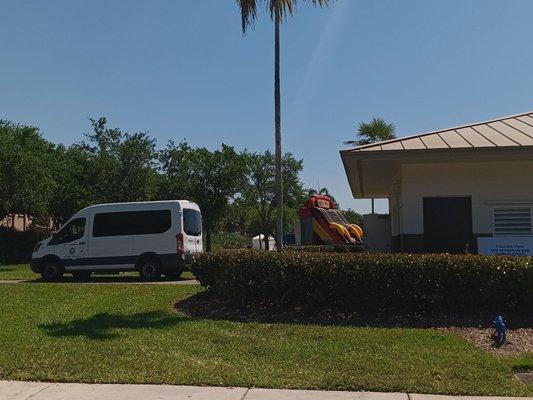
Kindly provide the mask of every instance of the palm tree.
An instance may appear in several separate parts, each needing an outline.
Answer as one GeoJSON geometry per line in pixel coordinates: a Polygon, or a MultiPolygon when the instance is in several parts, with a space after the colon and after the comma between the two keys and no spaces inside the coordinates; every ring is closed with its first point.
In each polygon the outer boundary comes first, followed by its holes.
{"type": "Polygon", "coordinates": [[[395,138],[395,127],[393,123],[387,123],[383,118],[374,118],[369,122],[361,122],[358,127],[356,140],[345,141],[343,144],[353,146],[360,146],[370,144],[375,142],[393,139],[395,138]]]}
{"type": "MultiPolygon", "coordinates": [[[[283,223],[283,181],[281,160],[282,156],[281,141],[281,100],[280,77],[280,25],[287,16],[292,14],[298,0],[236,0],[241,12],[242,33],[245,34],[248,28],[252,28],[257,18],[257,10],[260,5],[264,4],[270,12],[270,16],[274,23],[274,50],[275,54],[274,67],[274,92],[275,114],[275,151],[276,173],[277,211],[277,226],[276,239],[278,252],[282,250],[283,223]]],[[[302,0],[310,2],[314,5],[325,6],[332,0],[302,0]]]]}
{"type": "MultiPolygon", "coordinates": [[[[395,127],[393,123],[387,123],[383,118],[374,118],[369,122],[361,122],[358,127],[356,140],[348,141],[343,142],[345,145],[356,146],[360,146],[386,140],[390,140],[395,138],[395,127]]],[[[371,200],[371,213],[375,214],[375,205],[373,197],[371,200]]]]}

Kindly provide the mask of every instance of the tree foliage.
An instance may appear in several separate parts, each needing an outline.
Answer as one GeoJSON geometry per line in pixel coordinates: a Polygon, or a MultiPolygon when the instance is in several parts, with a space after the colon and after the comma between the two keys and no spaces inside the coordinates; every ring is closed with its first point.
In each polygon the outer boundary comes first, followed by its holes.
{"type": "MultiPolygon", "coordinates": [[[[225,143],[213,150],[201,147],[192,147],[185,141],[176,144],[172,140],[162,149],[157,149],[155,140],[147,132],[132,133],[109,127],[106,118],[90,119],[91,132],[85,134],[84,140],[70,146],[56,145],[45,140],[36,128],[19,125],[4,121],[0,122],[0,219],[9,214],[26,214],[45,221],[50,217],[56,229],[78,211],[89,205],[101,203],[174,199],[191,199],[201,207],[207,248],[211,248],[211,235],[213,231],[237,234],[250,237],[259,233],[270,235],[276,234],[277,203],[277,191],[275,179],[275,158],[271,151],[259,152],[238,151],[225,143]]],[[[300,178],[304,162],[287,152],[282,159],[285,206],[283,231],[291,231],[297,218],[297,207],[307,199],[300,178]]]]}
{"type": "Polygon", "coordinates": [[[214,225],[225,213],[231,200],[243,189],[245,179],[246,165],[244,157],[235,151],[233,147],[223,144],[220,149],[213,151],[203,148],[192,148],[185,141],[176,145],[171,141],[161,155],[162,165],[168,195],[184,195],[197,203],[201,207],[204,226],[206,233],[206,247],[209,251],[211,247],[211,236],[214,225]]]}
{"type": "Polygon", "coordinates": [[[86,134],[88,141],[81,143],[80,148],[87,153],[89,163],[87,171],[95,185],[93,201],[101,203],[108,202],[131,201],[137,201],[154,199],[157,193],[156,156],[156,141],[145,132],[133,133],[124,132],[117,128],[107,128],[107,118],[103,117],[97,120],[90,118],[93,132],[86,134]]]}
{"type": "Polygon", "coordinates": [[[341,211],[346,219],[349,223],[354,224],[361,226],[363,225],[363,219],[362,215],[358,213],[354,210],[350,208],[349,208],[345,210],[341,210],[341,211]]]}
{"type": "MultiPolygon", "coordinates": [[[[237,0],[237,2],[241,12],[241,24],[243,33],[245,33],[249,27],[253,27],[258,15],[258,9],[261,5],[266,7],[270,14],[271,19],[274,20],[277,16],[281,22],[283,20],[288,16],[292,15],[298,1],[296,0],[237,0]]],[[[333,0],[302,0],[322,7],[327,5],[333,0]]]]}
{"type": "MultiPolygon", "coordinates": [[[[247,165],[246,184],[243,189],[240,201],[253,210],[251,217],[257,221],[259,232],[267,237],[276,232],[277,208],[276,210],[277,194],[275,176],[275,156],[268,150],[263,153],[246,153],[247,165]]],[[[283,179],[283,195],[285,203],[284,230],[290,229],[294,221],[291,215],[302,198],[304,190],[300,181],[299,175],[303,168],[303,160],[297,160],[291,153],[287,153],[282,157],[283,179]]]]}
{"type": "Polygon", "coordinates": [[[54,179],[52,173],[52,145],[43,139],[39,132],[38,128],[15,124],[7,121],[0,121],[0,217],[9,214],[39,214],[46,211],[54,188],[54,179]]]}
{"type": "Polygon", "coordinates": [[[374,118],[368,122],[361,122],[358,127],[357,132],[357,139],[353,140],[345,141],[344,144],[352,146],[360,146],[369,144],[380,141],[390,140],[395,138],[395,126],[391,123],[387,123],[383,118],[374,118]]]}

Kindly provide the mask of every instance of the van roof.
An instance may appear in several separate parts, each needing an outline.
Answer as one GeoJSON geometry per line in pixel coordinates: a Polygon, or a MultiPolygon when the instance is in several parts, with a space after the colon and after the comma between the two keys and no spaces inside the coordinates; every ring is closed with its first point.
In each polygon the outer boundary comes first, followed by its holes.
{"type": "Polygon", "coordinates": [[[108,203],[94,204],[83,209],[85,210],[99,207],[108,206],[132,205],[137,204],[173,204],[177,203],[182,206],[187,205],[193,205],[197,207],[199,206],[195,203],[188,200],[165,200],[161,201],[153,201],[131,202],[126,202],[108,203]]]}

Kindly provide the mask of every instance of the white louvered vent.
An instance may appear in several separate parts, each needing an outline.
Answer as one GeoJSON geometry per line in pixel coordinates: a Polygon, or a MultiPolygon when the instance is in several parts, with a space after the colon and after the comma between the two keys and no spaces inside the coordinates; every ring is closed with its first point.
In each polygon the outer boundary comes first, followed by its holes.
{"type": "Polygon", "coordinates": [[[526,236],[532,234],[531,215],[531,207],[499,207],[494,209],[494,232],[495,236],[526,236]]]}

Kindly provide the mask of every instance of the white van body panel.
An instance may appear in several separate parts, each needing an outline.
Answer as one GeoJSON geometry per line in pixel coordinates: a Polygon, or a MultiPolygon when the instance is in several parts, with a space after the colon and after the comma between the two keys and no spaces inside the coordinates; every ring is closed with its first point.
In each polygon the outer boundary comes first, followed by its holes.
{"type": "Polygon", "coordinates": [[[158,254],[170,254],[176,252],[176,235],[181,231],[180,215],[181,205],[178,203],[169,204],[168,207],[163,208],[159,205],[145,203],[137,205],[136,211],[158,210],[164,209],[170,211],[172,224],[171,229],[163,233],[154,235],[136,235],[132,237],[133,254],[142,254],[148,252],[154,252],[158,254]]]}
{"type": "Polygon", "coordinates": [[[87,232],[90,219],[90,213],[84,210],[82,210],[72,217],[68,222],[75,219],[85,218],[85,223],[84,236],[78,239],[68,243],[57,244],[50,246],[54,251],[54,252],[59,258],[69,260],[69,261],[80,260],[86,258],[88,254],[87,237],[88,236],[87,232]]]}
{"type": "Polygon", "coordinates": [[[167,270],[182,270],[191,260],[192,254],[202,251],[203,243],[201,230],[194,235],[188,235],[183,228],[191,223],[184,224],[184,210],[194,210],[201,222],[200,210],[197,204],[186,200],[171,200],[167,201],[101,204],[88,207],[75,214],[63,225],[58,234],[45,240],[38,245],[32,256],[32,270],[39,273],[39,265],[44,258],[53,257],[60,261],[65,271],[98,270],[121,271],[134,270],[140,259],[148,255],[158,258],[163,268],[167,270]],[[134,231],[136,222],[139,227],[150,225],[152,215],[157,215],[156,228],[158,233],[148,233],[123,234],[100,232],[94,232],[96,218],[99,222],[100,230],[102,225],[101,221],[107,221],[111,231],[118,226],[111,226],[110,221],[119,214],[123,223],[118,227],[125,225],[128,231],[129,221],[134,231]],[[83,236],[76,236],[74,240],[68,240],[63,243],[52,243],[62,237],[63,229],[73,224],[81,225],[81,218],[85,218],[85,222],[83,236]],[[184,254],[177,254],[177,235],[183,234],[184,254]],[[170,214],[170,222],[166,216],[170,214]]]}
{"type": "Polygon", "coordinates": [[[182,231],[184,238],[184,250],[186,254],[199,252],[203,251],[203,244],[202,235],[191,235],[187,225],[184,220],[186,211],[183,210],[184,209],[194,210],[200,213],[199,207],[194,203],[190,203],[182,208],[182,212],[180,216],[180,223],[182,227],[182,231]]]}

